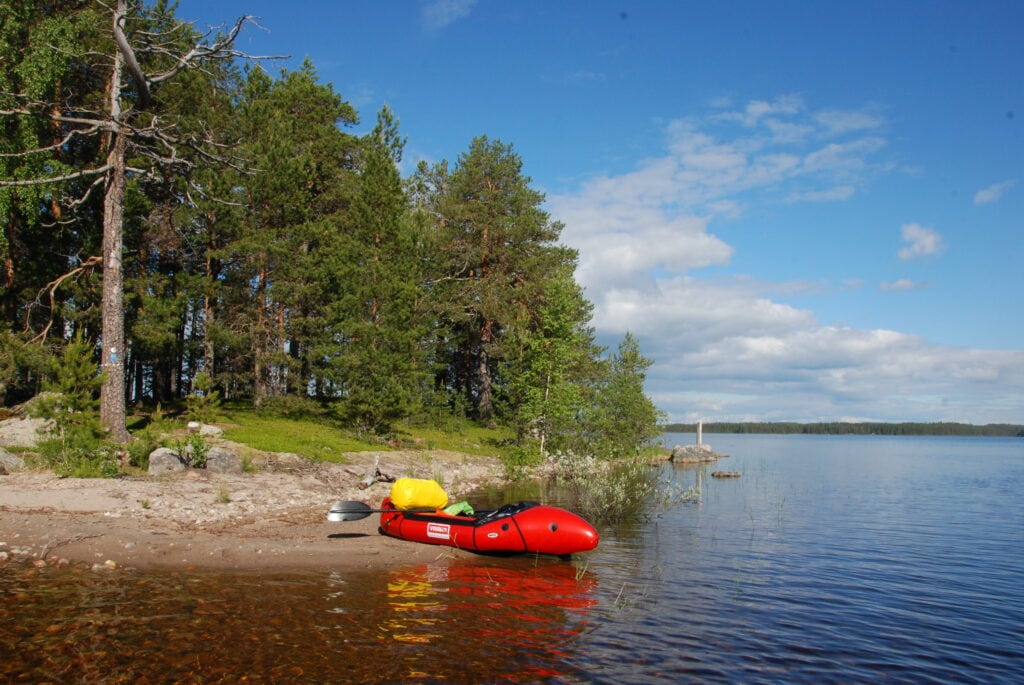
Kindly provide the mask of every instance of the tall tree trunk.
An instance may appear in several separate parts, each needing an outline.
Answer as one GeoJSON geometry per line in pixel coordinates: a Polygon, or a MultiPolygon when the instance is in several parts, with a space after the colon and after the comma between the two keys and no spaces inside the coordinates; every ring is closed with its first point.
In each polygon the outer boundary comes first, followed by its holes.
{"type": "MultiPolygon", "coordinates": [[[[100,421],[114,441],[124,442],[130,439],[126,426],[124,355],[125,348],[124,329],[122,257],[126,137],[121,130],[114,130],[106,163],[111,169],[107,172],[104,202],[104,222],[102,248],[103,266],[102,299],[101,368],[106,378],[101,388],[100,421]]],[[[109,100],[111,119],[119,128],[121,121],[120,85],[124,59],[121,52],[117,50],[111,77],[109,100]]],[[[124,4],[124,0],[120,0],[119,6],[124,4]]]]}
{"type": "Polygon", "coordinates": [[[477,414],[480,421],[490,421],[493,417],[494,412],[492,390],[492,382],[488,349],[493,338],[491,321],[485,319],[481,330],[478,356],[477,381],[478,385],[477,392],[477,414]]]}
{"type": "MultiPolygon", "coordinates": [[[[203,322],[202,326],[203,344],[203,370],[210,376],[211,382],[214,378],[215,349],[211,331],[215,322],[214,299],[207,293],[203,299],[203,322]]],[[[207,288],[212,287],[216,277],[214,260],[207,256],[205,267],[205,275],[207,279],[207,288]]]]}
{"type": "Polygon", "coordinates": [[[253,407],[260,407],[264,399],[269,396],[267,373],[265,362],[265,351],[269,349],[269,335],[265,321],[265,305],[266,271],[261,267],[255,295],[257,310],[256,324],[253,335],[252,347],[253,351],[253,380],[254,384],[253,393],[253,407]]]}

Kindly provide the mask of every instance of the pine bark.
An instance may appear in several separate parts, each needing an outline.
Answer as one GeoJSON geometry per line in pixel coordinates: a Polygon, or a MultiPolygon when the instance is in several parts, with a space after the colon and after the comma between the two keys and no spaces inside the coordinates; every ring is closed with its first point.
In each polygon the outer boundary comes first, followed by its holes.
{"type": "Polygon", "coordinates": [[[126,138],[118,128],[121,122],[120,86],[124,61],[121,52],[117,50],[111,77],[109,99],[111,120],[115,126],[107,158],[109,169],[106,179],[102,248],[103,268],[102,294],[101,369],[105,376],[100,399],[100,421],[112,439],[122,442],[131,439],[126,427],[123,281],[122,258],[126,138]]]}

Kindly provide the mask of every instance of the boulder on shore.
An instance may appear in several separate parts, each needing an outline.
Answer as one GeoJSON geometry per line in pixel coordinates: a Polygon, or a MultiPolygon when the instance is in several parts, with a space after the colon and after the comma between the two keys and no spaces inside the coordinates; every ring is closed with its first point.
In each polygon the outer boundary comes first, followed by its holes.
{"type": "Polygon", "coordinates": [[[220,427],[195,421],[190,421],[187,425],[188,432],[194,434],[198,434],[205,437],[223,437],[223,431],[220,427]]]}
{"type": "Polygon", "coordinates": [[[25,463],[22,458],[9,452],[1,447],[0,448],[0,473],[3,473],[17,471],[25,468],[25,463]]]}
{"type": "Polygon", "coordinates": [[[171,449],[166,447],[160,447],[150,453],[149,458],[148,475],[158,475],[186,470],[186,465],[178,453],[171,449]]]}
{"type": "Polygon", "coordinates": [[[693,464],[713,462],[727,455],[725,455],[714,452],[710,446],[706,444],[696,444],[683,446],[678,445],[674,446],[667,460],[674,463],[693,464]]]}
{"type": "Polygon", "coordinates": [[[45,437],[45,434],[52,428],[52,421],[39,418],[28,418],[14,417],[0,421],[0,447],[35,447],[39,440],[45,437]]]}
{"type": "Polygon", "coordinates": [[[217,446],[211,448],[206,456],[206,470],[219,473],[242,473],[242,463],[238,456],[226,449],[217,446]]]}

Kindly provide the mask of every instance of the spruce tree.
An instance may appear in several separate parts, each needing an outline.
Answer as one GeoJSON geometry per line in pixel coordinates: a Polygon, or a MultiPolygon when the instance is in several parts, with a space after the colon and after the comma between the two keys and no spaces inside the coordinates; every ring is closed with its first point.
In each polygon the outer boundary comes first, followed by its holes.
{"type": "Polygon", "coordinates": [[[662,418],[662,414],[644,391],[643,385],[646,378],[646,372],[653,362],[641,354],[638,341],[632,334],[627,332],[610,361],[606,376],[599,385],[593,410],[586,421],[593,429],[594,443],[593,450],[597,455],[615,458],[638,454],[641,447],[661,433],[658,423],[662,418]]]}

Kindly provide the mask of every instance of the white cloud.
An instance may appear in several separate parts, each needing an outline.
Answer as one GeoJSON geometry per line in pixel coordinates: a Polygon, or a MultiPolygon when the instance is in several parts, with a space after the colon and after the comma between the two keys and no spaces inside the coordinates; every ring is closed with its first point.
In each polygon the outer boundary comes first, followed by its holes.
{"type": "Polygon", "coordinates": [[[468,15],[478,0],[432,0],[421,5],[421,18],[425,27],[432,32],[443,29],[452,23],[468,15]]]}
{"type": "MultiPolygon", "coordinates": [[[[877,159],[887,142],[877,134],[883,121],[858,111],[812,110],[796,97],[757,102],[706,118],[680,118],[668,124],[665,154],[647,159],[627,174],[591,178],[571,194],[549,195],[548,208],[554,218],[565,223],[562,240],[580,251],[578,277],[594,307],[594,322],[600,341],[613,346],[626,330],[637,334],[644,353],[656,362],[648,373],[647,390],[672,420],[833,420],[843,417],[883,420],[1019,421],[1024,411],[1024,351],[969,350],[937,346],[917,336],[886,330],[865,330],[820,322],[811,311],[780,302],[775,298],[820,296],[863,290],[863,280],[844,280],[834,286],[818,281],[765,282],[741,276],[696,274],[699,269],[728,266],[734,248],[712,230],[718,222],[728,226],[751,207],[798,202],[843,201],[888,168],[877,159]]],[[[937,253],[946,247],[939,233],[916,223],[902,227],[905,258],[937,253]]],[[[878,286],[893,291],[926,286],[905,278],[878,286]]]]}
{"type": "Polygon", "coordinates": [[[747,128],[753,128],[760,124],[767,118],[778,116],[794,115],[804,110],[804,104],[800,96],[790,95],[783,95],[770,102],[757,100],[749,102],[742,110],[723,113],[717,116],[719,120],[736,122],[747,128]]]}
{"type": "Polygon", "coordinates": [[[1004,193],[1013,187],[1017,183],[1016,179],[1013,179],[1001,182],[978,191],[974,196],[974,204],[985,204],[997,201],[1002,197],[1004,193]]]}
{"type": "Polygon", "coordinates": [[[929,287],[927,283],[920,282],[916,282],[910,279],[905,278],[890,282],[884,282],[879,285],[879,289],[884,292],[890,292],[920,289],[929,287]]]}
{"type": "Polygon", "coordinates": [[[792,193],[786,200],[793,203],[804,202],[821,202],[847,200],[855,194],[855,188],[850,185],[843,185],[821,190],[792,193]]]}
{"type": "Polygon", "coordinates": [[[873,420],[942,420],[979,422],[1019,422],[1024,384],[1024,351],[974,350],[933,345],[919,337],[891,331],[822,326],[812,321],[806,326],[795,326],[772,335],[741,335],[716,338],[699,347],[662,355],[649,373],[649,389],[676,420],[692,420],[692,416],[722,420],[831,420],[852,415],[873,420]]]}
{"type": "Polygon", "coordinates": [[[880,128],[884,122],[880,117],[863,111],[829,110],[823,110],[814,114],[814,121],[821,126],[828,135],[841,135],[855,131],[874,130],[880,128]]]}
{"type": "Polygon", "coordinates": [[[632,197],[622,188],[611,188],[610,179],[599,179],[585,186],[582,195],[574,198],[553,198],[550,204],[553,215],[567,224],[562,239],[580,251],[580,263],[577,275],[582,284],[590,288],[603,290],[625,283],[635,283],[637,279],[653,270],[676,274],[707,266],[727,263],[732,254],[732,248],[706,230],[707,220],[681,214],[653,203],[643,202],[644,193],[658,193],[655,182],[645,190],[634,188],[632,197]]]}
{"type": "Polygon", "coordinates": [[[910,244],[898,251],[899,258],[906,261],[919,257],[940,254],[945,250],[945,244],[941,236],[931,228],[924,227],[917,223],[912,223],[901,226],[901,232],[903,241],[910,244]]]}
{"type": "Polygon", "coordinates": [[[770,101],[755,101],[734,111],[718,112],[706,118],[678,118],[667,124],[666,154],[644,160],[635,170],[615,177],[599,176],[586,181],[576,193],[548,197],[551,214],[566,225],[562,240],[580,251],[579,279],[595,301],[607,290],[628,286],[640,292],[650,293],[657,280],[652,272],[674,277],[702,267],[727,265],[733,249],[708,229],[711,221],[738,219],[746,208],[746,195],[770,193],[790,203],[848,200],[879,167],[872,160],[886,143],[874,134],[834,141],[829,139],[836,131],[866,133],[881,123],[855,111],[810,111],[798,96],[783,96],[770,101]],[[788,126],[789,136],[780,137],[778,131],[788,126]]]}

